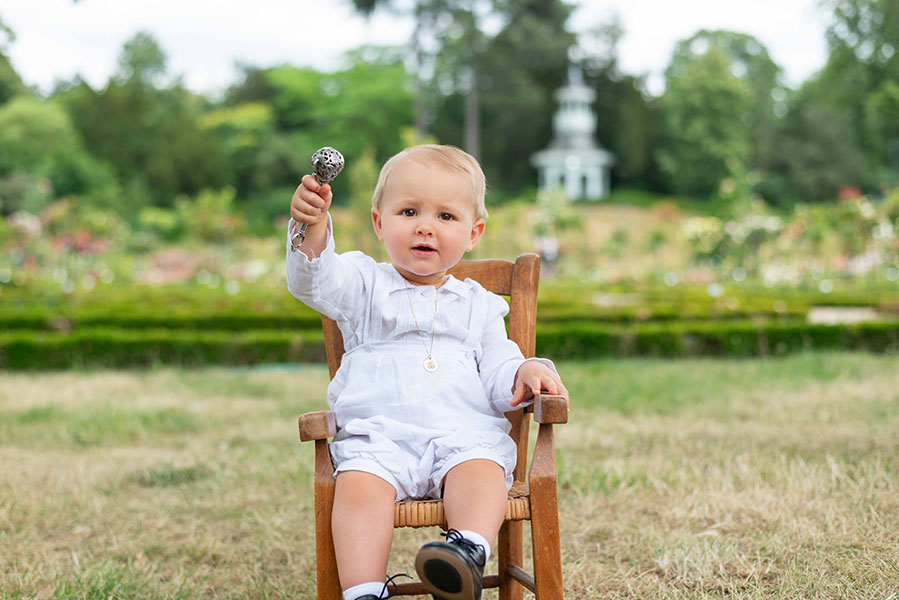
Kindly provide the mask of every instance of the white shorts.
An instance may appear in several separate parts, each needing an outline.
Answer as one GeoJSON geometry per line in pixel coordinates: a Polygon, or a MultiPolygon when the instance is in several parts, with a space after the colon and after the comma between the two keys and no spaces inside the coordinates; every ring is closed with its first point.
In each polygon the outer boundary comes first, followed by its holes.
{"type": "Polygon", "coordinates": [[[468,430],[450,432],[403,426],[404,435],[396,436],[396,424],[382,423],[383,427],[369,420],[348,422],[338,439],[329,445],[336,473],[350,470],[367,472],[377,476],[394,486],[397,500],[433,498],[441,498],[443,479],[452,468],[466,461],[478,459],[490,460],[501,466],[505,473],[507,489],[511,487],[517,456],[517,449],[514,442],[505,432],[468,430]]]}

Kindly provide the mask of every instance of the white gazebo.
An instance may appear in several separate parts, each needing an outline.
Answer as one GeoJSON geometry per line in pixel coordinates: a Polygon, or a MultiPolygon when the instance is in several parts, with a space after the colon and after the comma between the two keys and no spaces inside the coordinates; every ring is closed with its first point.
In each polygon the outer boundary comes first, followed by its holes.
{"type": "Polygon", "coordinates": [[[570,66],[567,84],[556,92],[555,97],[559,103],[559,108],[553,119],[554,137],[549,147],[532,155],[531,163],[538,171],[538,186],[541,190],[560,187],[564,188],[567,197],[572,200],[582,198],[597,200],[607,196],[610,188],[609,173],[614,160],[613,155],[598,145],[595,139],[596,117],[590,107],[596,96],[596,92],[584,84],[582,72],[579,67],[570,66]]]}

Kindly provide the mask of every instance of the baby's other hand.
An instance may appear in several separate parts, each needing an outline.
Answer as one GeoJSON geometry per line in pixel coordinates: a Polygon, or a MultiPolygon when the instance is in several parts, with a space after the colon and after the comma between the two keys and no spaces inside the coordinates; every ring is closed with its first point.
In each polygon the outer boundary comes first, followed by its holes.
{"type": "Polygon", "coordinates": [[[321,184],[311,175],[307,175],[302,178],[302,182],[293,194],[290,210],[291,217],[299,223],[306,223],[311,226],[316,224],[325,219],[332,199],[332,192],[329,184],[321,184]]]}
{"type": "Polygon", "coordinates": [[[545,390],[548,394],[564,396],[568,401],[568,392],[557,373],[539,361],[531,360],[523,362],[516,373],[513,397],[510,403],[511,406],[516,406],[523,402],[531,399],[545,390]]]}

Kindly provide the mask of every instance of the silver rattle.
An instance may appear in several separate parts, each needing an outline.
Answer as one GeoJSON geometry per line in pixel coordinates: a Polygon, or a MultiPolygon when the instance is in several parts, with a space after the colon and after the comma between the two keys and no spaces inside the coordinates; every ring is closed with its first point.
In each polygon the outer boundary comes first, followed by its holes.
{"type": "MultiPolygon", "coordinates": [[[[321,185],[328,183],[335,179],[344,167],[345,163],[344,158],[341,153],[334,148],[330,147],[324,147],[313,153],[312,158],[313,173],[317,182],[321,185]]],[[[307,223],[302,223],[299,229],[292,239],[292,245],[297,246],[303,243],[306,237],[305,232],[307,228],[307,223]]]]}

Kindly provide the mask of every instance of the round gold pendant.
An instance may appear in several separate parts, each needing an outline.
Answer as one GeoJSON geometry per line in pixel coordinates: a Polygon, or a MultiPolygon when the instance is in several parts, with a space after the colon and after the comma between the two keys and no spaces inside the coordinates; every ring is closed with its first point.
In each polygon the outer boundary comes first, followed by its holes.
{"type": "Polygon", "coordinates": [[[429,372],[433,372],[437,370],[438,366],[437,362],[434,358],[429,356],[425,359],[423,363],[425,370],[429,372]]]}

